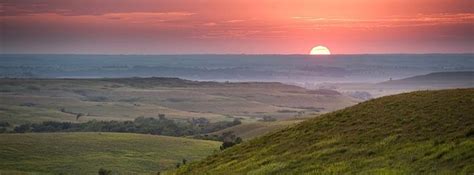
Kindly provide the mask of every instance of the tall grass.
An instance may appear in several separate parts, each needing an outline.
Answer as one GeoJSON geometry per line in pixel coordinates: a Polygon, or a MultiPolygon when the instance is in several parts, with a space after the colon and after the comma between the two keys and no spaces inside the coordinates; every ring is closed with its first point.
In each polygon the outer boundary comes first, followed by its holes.
{"type": "Polygon", "coordinates": [[[454,89],[456,90],[422,91],[385,97],[368,101],[354,106],[305,121],[293,127],[269,134],[234,147],[216,155],[210,156],[202,161],[183,167],[175,173],[179,174],[194,174],[204,172],[214,174],[245,174],[250,173],[275,174],[351,174],[355,173],[372,174],[401,174],[442,173],[453,174],[474,173],[474,89],[454,89]]]}

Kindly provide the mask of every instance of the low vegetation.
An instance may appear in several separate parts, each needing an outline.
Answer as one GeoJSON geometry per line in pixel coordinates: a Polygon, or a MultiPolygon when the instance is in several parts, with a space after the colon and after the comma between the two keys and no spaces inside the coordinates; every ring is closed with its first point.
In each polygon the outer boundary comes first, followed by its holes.
{"type": "MultiPolygon", "coordinates": [[[[39,123],[27,124],[23,124],[15,127],[11,132],[17,133],[34,132],[120,132],[135,133],[148,134],[172,136],[189,136],[210,133],[230,127],[241,124],[240,120],[236,119],[231,122],[224,121],[212,123],[209,120],[202,118],[187,120],[175,120],[166,118],[165,116],[161,114],[158,119],[141,117],[137,118],[133,121],[96,121],[94,120],[82,123],[60,122],[50,121],[39,123]]],[[[5,128],[1,126],[9,126],[9,123],[0,123],[0,128],[5,128]]],[[[5,129],[2,130],[6,133],[5,129]]]]}
{"type": "Polygon", "coordinates": [[[457,90],[422,91],[384,97],[372,100],[341,110],[323,115],[300,123],[295,126],[254,139],[248,141],[208,157],[201,161],[182,166],[174,173],[181,174],[198,174],[204,172],[212,174],[274,174],[278,173],[305,174],[352,174],[356,173],[369,174],[470,174],[474,173],[474,89],[456,89],[457,90]]]}
{"type": "Polygon", "coordinates": [[[221,142],[162,136],[140,134],[118,133],[26,133],[24,134],[0,134],[0,174],[102,174],[156,174],[161,171],[176,168],[176,164],[184,160],[189,161],[195,161],[213,153],[219,149],[221,142]]]}

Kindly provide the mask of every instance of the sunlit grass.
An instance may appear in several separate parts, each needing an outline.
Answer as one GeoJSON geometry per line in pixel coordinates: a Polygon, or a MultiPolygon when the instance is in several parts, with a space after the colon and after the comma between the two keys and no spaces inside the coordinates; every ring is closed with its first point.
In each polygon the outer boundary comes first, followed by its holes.
{"type": "Polygon", "coordinates": [[[125,174],[136,173],[150,173],[155,174],[156,172],[175,167],[177,162],[181,162],[183,158],[190,161],[202,158],[214,152],[220,146],[220,142],[199,140],[171,137],[135,134],[111,133],[33,133],[29,134],[0,134],[0,174],[11,172],[26,172],[80,174],[96,174],[99,169],[103,168],[118,172],[125,174]]]}
{"type": "Polygon", "coordinates": [[[293,127],[286,129],[251,140],[216,155],[210,156],[203,161],[179,169],[177,174],[193,174],[203,172],[214,174],[278,173],[307,174],[341,174],[345,173],[386,174],[409,174],[430,173],[453,174],[474,173],[474,89],[459,89],[457,90],[423,91],[385,97],[373,100],[348,108],[305,121],[293,127]]]}

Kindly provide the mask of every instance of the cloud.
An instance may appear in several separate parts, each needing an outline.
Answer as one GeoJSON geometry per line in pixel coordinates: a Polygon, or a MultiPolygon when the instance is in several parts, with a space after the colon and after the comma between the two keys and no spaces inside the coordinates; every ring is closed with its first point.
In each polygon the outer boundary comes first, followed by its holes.
{"type": "Polygon", "coordinates": [[[214,22],[207,22],[202,25],[204,26],[215,26],[218,24],[214,22]]]}
{"type": "Polygon", "coordinates": [[[215,31],[210,31],[206,33],[200,34],[202,35],[195,36],[192,38],[205,39],[215,39],[217,38],[222,39],[222,38],[226,39],[235,38],[233,39],[240,38],[247,38],[256,35],[260,37],[260,35],[258,34],[262,33],[262,31],[256,30],[219,30],[215,31]]]}
{"type": "Polygon", "coordinates": [[[393,16],[376,18],[372,19],[350,18],[330,18],[316,17],[298,16],[292,17],[292,19],[301,22],[308,24],[314,24],[320,27],[362,27],[366,28],[369,27],[373,28],[382,27],[404,27],[427,26],[435,25],[456,24],[474,24],[474,13],[457,13],[455,14],[431,14],[427,15],[423,14],[419,14],[414,16],[393,16]]]}
{"type": "Polygon", "coordinates": [[[246,20],[236,19],[232,19],[234,20],[230,20],[224,21],[227,23],[238,23],[243,22],[246,20]]]}
{"type": "Polygon", "coordinates": [[[4,16],[0,17],[0,19],[9,19],[12,21],[26,19],[33,20],[31,21],[39,20],[41,21],[55,19],[59,20],[72,21],[79,20],[77,21],[85,20],[89,20],[90,22],[99,21],[107,21],[127,23],[144,23],[153,24],[170,22],[175,21],[179,21],[188,18],[196,13],[184,12],[128,12],[126,13],[107,13],[99,15],[77,15],[71,16],[65,15],[61,13],[37,13],[28,15],[12,16],[4,16]]]}
{"type": "Polygon", "coordinates": [[[90,15],[99,16],[112,13],[171,13],[183,11],[184,10],[176,10],[181,8],[175,8],[176,3],[169,1],[143,0],[122,0],[118,1],[114,0],[76,0],[72,1],[56,0],[40,0],[42,1],[34,0],[7,0],[3,1],[0,1],[0,16],[24,16],[40,14],[52,13],[64,16],[86,16],[90,15]]]}
{"type": "Polygon", "coordinates": [[[178,20],[188,17],[195,14],[196,13],[182,12],[132,12],[128,13],[109,13],[97,16],[99,18],[115,20],[119,20],[131,22],[136,23],[159,22],[167,22],[171,21],[178,20]]]}

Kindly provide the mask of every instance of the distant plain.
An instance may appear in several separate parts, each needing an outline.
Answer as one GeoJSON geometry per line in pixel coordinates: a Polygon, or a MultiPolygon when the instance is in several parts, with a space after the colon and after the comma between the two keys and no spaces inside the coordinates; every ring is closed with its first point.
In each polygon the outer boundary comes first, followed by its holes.
{"type": "Polygon", "coordinates": [[[82,122],[89,120],[132,120],[140,116],[151,117],[156,117],[160,114],[165,114],[168,118],[187,119],[203,117],[213,121],[231,120],[238,118],[245,122],[253,122],[261,119],[265,116],[270,116],[279,119],[286,119],[305,114],[319,114],[349,106],[355,104],[358,100],[333,91],[313,91],[295,86],[278,83],[231,83],[197,82],[172,78],[132,78],[128,79],[0,79],[0,110],[1,120],[15,124],[19,124],[28,122],[57,121],[82,122]],[[77,113],[83,115],[76,120],[77,113]]]}

